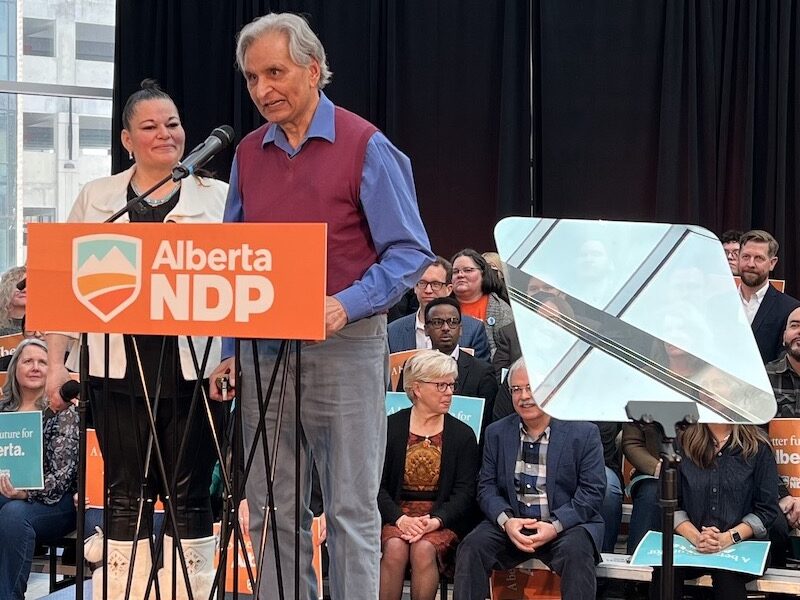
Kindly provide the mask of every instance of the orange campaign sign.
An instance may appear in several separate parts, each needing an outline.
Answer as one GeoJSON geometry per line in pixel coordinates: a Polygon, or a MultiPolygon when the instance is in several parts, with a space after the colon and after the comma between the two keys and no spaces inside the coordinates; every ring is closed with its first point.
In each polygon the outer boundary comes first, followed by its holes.
{"type": "Polygon", "coordinates": [[[800,496],[800,419],[790,418],[776,418],[769,422],[769,434],[776,460],[779,475],[788,488],[789,493],[793,496],[800,496]]]}
{"type": "Polygon", "coordinates": [[[137,334],[227,336],[231,337],[318,340],[325,339],[326,244],[327,226],[322,223],[267,224],[263,223],[199,224],[175,223],[49,224],[30,224],[28,230],[28,282],[27,327],[34,330],[137,334]]]}

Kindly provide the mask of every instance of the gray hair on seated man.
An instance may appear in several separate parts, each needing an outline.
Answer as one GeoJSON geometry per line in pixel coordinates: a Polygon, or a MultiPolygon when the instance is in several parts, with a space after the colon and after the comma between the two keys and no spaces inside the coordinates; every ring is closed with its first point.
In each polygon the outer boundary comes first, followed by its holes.
{"type": "Polygon", "coordinates": [[[403,387],[408,397],[413,403],[415,399],[414,392],[414,384],[450,376],[456,379],[458,371],[457,364],[453,357],[435,350],[421,350],[405,362],[403,370],[403,387]]]}
{"type": "Polygon", "coordinates": [[[250,45],[258,39],[270,33],[282,33],[287,36],[289,55],[296,64],[305,67],[316,61],[320,67],[320,76],[316,87],[321,90],[330,82],[332,75],[327,62],[326,55],[323,45],[303,17],[290,13],[270,13],[254,20],[242,28],[237,38],[236,56],[239,69],[244,73],[244,56],[250,45]]]}

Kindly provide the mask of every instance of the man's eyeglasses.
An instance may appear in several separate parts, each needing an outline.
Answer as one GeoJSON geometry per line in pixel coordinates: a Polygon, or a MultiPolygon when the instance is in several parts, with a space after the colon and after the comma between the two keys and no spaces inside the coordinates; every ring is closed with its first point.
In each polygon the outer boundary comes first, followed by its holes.
{"type": "Polygon", "coordinates": [[[426,325],[429,325],[435,329],[441,329],[445,323],[452,329],[460,325],[462,319],[455,317],[445,319],[439,318],[432,318],[426,321],[426,325]]]}
{"type": "Polygon", "coordinates": [[[455,381],[454,383],[427,381],[423,380],[421,382],[435,385],[438,392],[443,393],[449,388],[452,391],[454,391],[456,385],[455,381]]]}
{"type": "Polygon", "coordinates": [[[512,396],[520,395],[524,391],[529,392],[527,393],[532,393],[532,390],[530,384],[524,386],[510,386],[510,389],[512,396]]]}
{"type": "Polygon", "coordinates": [[[425,290],[429,285],[433,291],[436,292],[440,291],[447,284],[443,282],[437,281],[431,281],[419,280],[415,285],[416,288],[420,290],[425,290]]]}
{"type": "Polygon", "coordinates": [[[467,267],[465,268],[454,268],[452,271],[453,276],[456,276],[460,274],[469,275],[475,271],[480,271],[481,269],[474,267],[467,267]]]}
{"type": "Polygon", "coordinates": [[[729,250],[725,250],[726,257],[733,258],[737,258],[739,255],[739,250],[737,249],[733,249],[729,250]]]}

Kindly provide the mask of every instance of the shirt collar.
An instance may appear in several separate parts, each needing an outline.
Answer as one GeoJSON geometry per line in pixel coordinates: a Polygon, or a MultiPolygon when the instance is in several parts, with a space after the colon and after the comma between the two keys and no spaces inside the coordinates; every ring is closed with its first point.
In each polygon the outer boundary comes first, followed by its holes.
{"type": "Polygon", "coordinates": [[[772,367],[771,368],[772,372],[777,373],[785,373],[790,372],[800,376],[791,365],[786,354],[784,354],[778,359],[777,359],[771,363],[772,367]]]}
{"type": "Polygon", "coordinates": [[[421,317],[422,309],[420,308],[415,314],[415,329],[419,331],[424,331],[424,323],[421,319],[421,317]]]}
{"type": "Polygon", "coordinates": [[[460,350],[460,345],[459,347],[458,343],[451,354],[454,360],[458,361],[460,350]]]}
{"type": "MultiPolygon", "coordinates": [[[[551,430],[551,425],[548,425],[543,431],[541,435],[533,441],[538,441],[542,440],[549,441],[551,430]]],[[[524,423],[520,418],[520,438],[523,439],[527,436],[533,439],[528,433],[525,427],[524,423]]]]}
{"type": "MultiPolygon", "coordinates": [[[[772,284],[767,280],[764,285],[751,295],[751,302],[754,297],[759,304],[762,301],[767,292],[768,286],[772,284]]],[[[747,302],[744,298],[741,292],[741,283],[739,289],[740,296],[743,302],[747,302]]]]}
{"type": "Polygon", "coordinates": [[[334,120],[335,106],[320,90],[320,99],[305,137],[296,149],[292,148],[280,126],[268,127],[262,140],[262,147],[272,142],[288,154],[293,155],[300,151],[306,141],[311,138],[321,138],[333,143],[335,139],[335,125],[334,120]]]}

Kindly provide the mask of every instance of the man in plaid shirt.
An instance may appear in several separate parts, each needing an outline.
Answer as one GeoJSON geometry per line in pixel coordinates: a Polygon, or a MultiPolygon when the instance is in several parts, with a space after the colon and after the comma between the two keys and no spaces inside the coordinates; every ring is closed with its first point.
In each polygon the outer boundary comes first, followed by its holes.
{"type": "Polygon", "coordinates": [[[510,569],[532,557],[540,559],[558,574],[569,572],[561,581],[561,597],[578,600],[595,598],[596,588],[595,566],[603,539],[604,524],[599,512],[606,484],[602,445],[597,426],[591,423],[559,421],[544,413],[533,399],[531,383],[523,359],[519,359],[510,368],[508,378],[515,413],[492,424],[486,429],[483,462],[478,481],[478,501],[485,518],[459,545],[456,562],[454,598],[483,600],[489,596],[488,578],[491,570],[510,569]]]}

